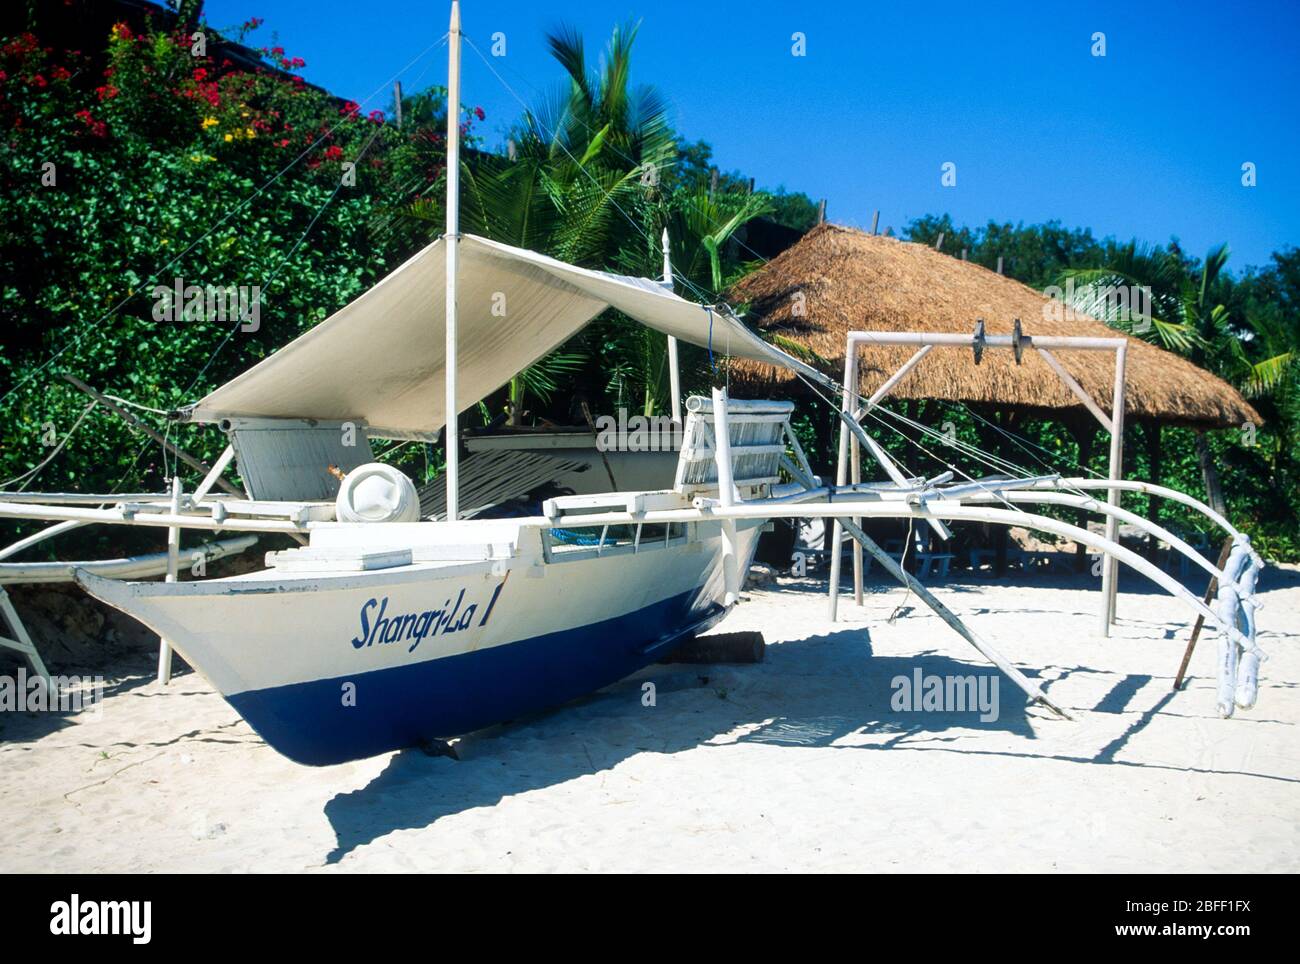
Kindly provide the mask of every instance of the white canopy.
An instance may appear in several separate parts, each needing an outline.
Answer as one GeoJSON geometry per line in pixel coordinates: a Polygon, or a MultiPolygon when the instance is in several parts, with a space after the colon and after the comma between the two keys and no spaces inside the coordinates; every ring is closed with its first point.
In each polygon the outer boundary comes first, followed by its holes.
{"type": "MultiPolygon", "coordinates": [[[[445,245],[441,239],[430,244],[357,299],[268,358],[199,401],[190,416],[197,421],[217,421],[229,417],[303,418],[365,421],[372,435],[387,437],[431,436],[444,424],[445,245]]],[[[806,371],[808,367],[766,343],[728,315],[681,299],[657,282],[580,268],[525,250],[466,235],[461,237],[458,282],[458,408],[461,412],[506,383],[509,379],[565,342],[609,306],[646,325],[722,355],[734,355],[806,371]]]]}

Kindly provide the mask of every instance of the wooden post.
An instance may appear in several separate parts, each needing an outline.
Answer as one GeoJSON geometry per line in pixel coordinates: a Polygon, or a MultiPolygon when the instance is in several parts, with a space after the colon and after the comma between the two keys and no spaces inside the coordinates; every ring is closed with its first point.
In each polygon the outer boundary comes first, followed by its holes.
{"type": "Polygon", "coordinates": [[[826,211],[827,203],[826,199],[822,199],[819,203],[818,212],[818,218],[817,222],[819,225],[825,223],[826,217],[826,211]]]}
{"type": "Polygon", "coordinates": [[[964,247],[961,250],[961,260],[964,262],[968,260],[968,249],[964,247]]]}
{"type": "MultiPolygon", "coordinates": [[[[861,607],[864,601],[863,580],[864,570],[863,548],[861,544],[854,539],[852,550],[853,554],[853,571],[855,604],[861,607]]],[[[855,435],[851,435],[850,442],[850,453],[851,457],[850,476],[852,483],[856,484],[862,482],[861,467],[861,454],[860,445],[855,435]]],[[[855,517],[852,522],[860,527],[862,522],[861,517],[855,517]]]]}
{"type": "Polygon", "coordinates": [[[944,239],[945,239],[945,232],[940,232],[935,241],[934,248],[937,251],[941,251],[944,239]]]}
{"type": "MultiPolygon", "coordinates": [[[[1188,666],[1204,623],[1204,618],[1203,614],[1198,613],[1183,657],[1172,688],[1175,692],[1181,689],[1188,666]]],[[[1228,536],[1224,542],[1217,563],[1217,568],[1221,570],[1226,566],[1233,546],[1233,536],[1228,536]]],[[[1211,577],[1204,598],[1204,603],[1208,606],[1218,590],[1218,578],[1211,577]]]]}
{"type": "MultiPolygon", "coordinates": [[[[167,537],[167,569],[164,582],[171,583],[177,582],[181,531],[179,526],[169,526],[167,537]]],[[[163,685],[169,684],[172,672],[172,646],[166,638],[160,636],[160,643],[157,679],[163,685]]],[[[174,476],[171,482],[171,510],[173,515],[179,515],[181,504],[181,482],[179,476],[174,476]]]]}
{"type": "Polygon", "coordinates": [[[395,120],[396,126],[400,129],[403,125],[402,100],[402,88],[400,80],[394,82],[394,92],[395,120]]]}
{"type": "Polygon", "coordinates": [[[710,170],[709,197],[711,200],[717,192],[719,181],[719,170],[715,167],[710,170]]]}
{"type": "MultiPolygon", "coordinates": [[[[712,391],[714,448],[720,504],[724,509],[735,505],[735,489],[730,445],[728,413],[728,394],[725,388],[714,387],[712,391]]],[[[738,600],[742,582],[739,570],[738,537],[736,523],[732,518],[721,519],[722,554],[724,581],[724,605],[730,606],[738,600]]]]}
{"type": "MultiPolygon", "coordinates": [[[[846,418],[852,418],[856,403],[854,396],[857,386],[857,348],[850,340],[847,345],[842,401],[842,411],[836,473],[836,486],[844,486],[848,480],[850,431],[846,418]]],[[[828,548],[830,552],[829,619],[834,622],[837,616],[843,530],[842,520],[838,516],[825,534],[829,539],[828,548]]]]}
{"type": "Polygon", "coordinates": [[[1003,256],[999,255],[997,259],[997,265],[996,270],[997,274],[1002,275],[1003,273],[1003,256]]]}
{"type": "Polygon", "coordinates": [[[877,208],[873,213],[871,229],[870,233],[873,235],[877,234],[880,212],[877,208]]]}
{"type": "MultiPolygon", "coordinates": [[[[1119,481],[1123,473],[1123,436],[1125,420],[1125,377],[1127,342],[1116,348],[1112,410],[1110,420],[1112,424],[1108,478],[1112,481],[1119,481]]],[[[1102,562],[1102,585],[1103,595],[1102,618],[1102,636],[1110,636],[1110,627],[1115,618],[1116,596],[1118,576],[1118,561],[1106,555],[1102,562]]],[[[1118,541],[1118,519],[1111,514],[1106,521],[1106,538],[1113,543],[1118,541]]],[[[1120,506],[1120,489],[1115,488],[1108,491],[1108,503],[1113,506],[1120,506]]]]}

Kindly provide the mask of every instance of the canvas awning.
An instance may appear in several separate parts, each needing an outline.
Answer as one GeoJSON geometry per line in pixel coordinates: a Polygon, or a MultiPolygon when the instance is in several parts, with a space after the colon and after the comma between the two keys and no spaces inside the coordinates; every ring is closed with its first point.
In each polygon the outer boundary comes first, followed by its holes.
{"type": "MultiPolygon", "coordinates": [[[[357,299],[268,358],[197,402],[189,418],[212,423],[228,417],[302,418],[365,421],[372,435],[398,438],[433,435],[444,424],[445,310],[445,244],[441,239],[430,244],[357,299]]],[[[654,281],[580,268],[525,250],[467,235],[461,237],[458,282],[458,407],[461,412],[508,382],[513,376],[558,347],[610,306],[650,327],[715,352],[803,370],[807,367],[756,336],[730,315],[682,299],[654,281]]]]}

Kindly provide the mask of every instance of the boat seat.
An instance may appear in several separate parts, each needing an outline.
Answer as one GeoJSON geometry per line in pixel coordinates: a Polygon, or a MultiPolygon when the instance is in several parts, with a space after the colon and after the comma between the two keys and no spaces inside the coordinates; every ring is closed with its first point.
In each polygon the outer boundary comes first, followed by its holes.
{"type": "MultiPolygon", "coordinates": [[[[772,484],[781,482],[780,463],[786,452],[790,417],[795,405],[782,401],[729,399],[727,410],[733,479],[743,498],[767,496],[772,484]]],[[[713,404],[711,399],[692,395],[687,401],[687,415],[674,485],[677,491],[689,497],[701,493],[717,491],[717,466],[715,461],[713,404]]]]}

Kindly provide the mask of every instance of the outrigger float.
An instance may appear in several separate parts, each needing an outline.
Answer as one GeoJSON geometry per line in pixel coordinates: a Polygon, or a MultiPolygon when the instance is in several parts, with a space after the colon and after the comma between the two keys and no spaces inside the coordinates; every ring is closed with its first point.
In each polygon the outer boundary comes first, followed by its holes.
{"type": "MultiPolygon", "coordinates": [[[[166,528],[170,542],[166,557],[94,563],[0,563],[0,582],[73,577],[88,593],[146,623],[163,638],[159,675],[166,679],[173,646],[278,751],[303,764],[328,765],[453,736],[571,700],[635,672],[722,620],[736,603],[761,531],[775,518],[832,520],[832,617],[838,588],[841,532],[904,584],[1037,703],[1066,716],[1042,689],[953,613],[863,531],[862,520],[914,518],[942,530],[954,520],[1021,526],[1070,539],[1142,573],[1219,631],[1217,709],[1224,716],[1255,703],[1261,654],[1256,642],[1254,589],[1262,563],[1245,536],[1207,506],[1177,491],[1140,482],[1047,476],[966,480],[910,477],[862,429],[860,415],[885,393],[861,400],[851,350],[842,386],[754,335],[726,305],[701,306],[677,296],[664,282],[584,269],[457,231],[458,134],[453,111],[449,120],[447,232],[329,319],[181,413],[181,419],[220,426],[231,443],[193,491],[158,496],[0,494],[0,517],[56,524],[0,551],[0,560],[79,525],[108,524],[166,528]],[[547,497],[531,517],[492,517],[502,492],[462,492],[456,432],[447,428],[446,498],[438,513],[424,512],[412,481],[371,455],[371,438],[434,441],[446,423],[557,347],[610,306],[673,339],[794,370],[836,396],[842,429],[837,485],[816,477],[790,426],[791,402],[731,399],[723,386],[686,400],[676,475],[672,488],[547,497]],[[301,545],[267,554],[266,568],[236,576],[178,581],[180,531],[245,534],[197,550],[213,556],[248,549],[252,536],[283,533],[301,545]],[[1231,538],[1231,552],[1216,566],[1172,533],[1118,506],[1122,490],[1170,499],[1196,509],[1231,538]],[[1153,535],[1206,571],[1219,587],[1213,606],[1119,542],[1114,529],[1121,522],[1153,535]],[[1029,505],[1068,507],[1104,518],[1105,535],[1023,508],[1029,505]],[[863,449],[875,456],[889,476],[884,482],[847,481],[847,457],[863,449]],[[236,460],[245,491],[232,493],[222,474],[236,460]],[[138,580],[165,571],[163,583],[138,580]]],[[[1002,340],[976,332],[945,343],[1021,350],[1067,347],[1025,334],[1002,340]]],[[[459,103],[459,15],[453,2],[449,103],[459,103]]],[[[6,641],[43,669],[29,638],[6,641]]],[[[1111,424],[1122,427],[1122,373],[1111,424]]]]}

